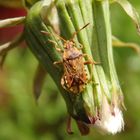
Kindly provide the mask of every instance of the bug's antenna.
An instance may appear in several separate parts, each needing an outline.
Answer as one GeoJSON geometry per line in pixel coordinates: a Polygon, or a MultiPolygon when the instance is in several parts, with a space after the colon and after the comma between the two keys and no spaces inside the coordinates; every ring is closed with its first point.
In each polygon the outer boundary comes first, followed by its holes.
{"type": "MultiPolygon", "coordinates": [[[[55,33],[52,33],[55,35],[61,40],[65,42],[67,42],[64,38],[55,33]]],[[[48,35],[52,36],[51,35],[51,33],[45,31],[41,31],[41,33],[48,35]]]]}
{"type": "Polygon", "coordinates": [[[73,33],[72,38],[69,40],[73,40],[75,36],[76,35],[83,29],[87,27],[90,23],[88,23],[81,28],[73,33]]]}

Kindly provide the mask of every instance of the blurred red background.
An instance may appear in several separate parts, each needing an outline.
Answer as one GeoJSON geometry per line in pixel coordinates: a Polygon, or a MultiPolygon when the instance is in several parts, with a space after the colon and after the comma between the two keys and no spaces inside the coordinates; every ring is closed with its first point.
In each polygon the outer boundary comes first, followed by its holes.
{"type": "MultiPolygon", "coordinates": [[[[22,32],[23,28],[23,25],[17,25],[19,26],[4,28],[0,29],[0,44],[2,44],[13,39],[18,33],[22,32]]],[[[0,20],[10,18],[24,16],[26,16],[26,10],[23,8],[14,8],[16,7],[12,8],[0,6],[0,20]]]]}

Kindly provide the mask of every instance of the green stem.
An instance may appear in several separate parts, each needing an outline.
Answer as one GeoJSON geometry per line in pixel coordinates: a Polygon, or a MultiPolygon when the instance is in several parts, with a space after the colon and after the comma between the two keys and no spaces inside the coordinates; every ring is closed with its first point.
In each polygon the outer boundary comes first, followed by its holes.
{"type": "Polygon", "coordinates": [[[107,0],[101,1],[97,1],[95,0],[93,4],[94,14],[95,26],[98,48],[99,53],[101,62],[103,67],[102,71],[101,69],[98,69],[98,74],[100,78],[98,79],[102,79],[101,84],[104,89],[105,94],[109,101],[111,101],[112,97],[109,95],[116,94],[116,93],[119,94],[122,96],[122,94],[117,76],[114,63],[112,47],[112,36],[111,31],[110,16],[109,5],[109,1],[107,0]],[[106,92],[107,90],[108,88],[108,93],[106,92]],[[105,72],[105,76],[104,74],[105,72]]]}

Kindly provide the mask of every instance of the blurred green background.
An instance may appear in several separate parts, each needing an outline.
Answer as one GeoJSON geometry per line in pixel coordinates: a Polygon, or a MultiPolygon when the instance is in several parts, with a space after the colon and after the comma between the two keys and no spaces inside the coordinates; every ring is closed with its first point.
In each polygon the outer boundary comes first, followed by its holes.
{"type": "MultiPolygon", "coordinates": [[[[66,132],[66,126],[67,112],[66,107],[64,101],[57,88],[52,80],[49,75],[46,77],[42,92],[37,105],[33,96],[32,88],[33,80],[36,68],[38,63],[36,59],[30,51],[25,47],[21,47],[14,49],[9,53],[4,66],[3,71],[0,71],[0,140],[78,140],[76,139],[84,140],[88,140],[92,139],[99,140],[103,139],[106,140],[132,140],[140,140],[140,104],[139,106],[140,98],[140,58],[132,49],[128,48],[114,48],[114,57],[118,75],[125,98],[125,104],[128,111],[124,111],[125,127],[124,131],[114,136],[112,135],[103,135],[98,132],[93,128],[88,136],[81,136],[74,121],[72,123],[73,131],[75,132],[74,135],[68,135],[66,132]]],[[[111,6],[111,13],[112,31],[114,35],[123,41],[130,42],[134,42],[140,44],[140,38],[138,35],[134,25],[130,18],[126,14],[116,3],[111,6]]],[[[140,14],[140,4],[139,0],[130,0],[130,1],[138,11],[140,14]]]]}

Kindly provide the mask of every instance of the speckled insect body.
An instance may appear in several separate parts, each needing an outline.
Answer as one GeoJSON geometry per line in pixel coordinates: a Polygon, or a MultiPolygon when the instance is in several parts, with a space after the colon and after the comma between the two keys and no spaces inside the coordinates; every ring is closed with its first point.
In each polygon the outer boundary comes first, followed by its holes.
{"type": "Polygon", "coordinates": [[[66,89],[73,93],[79,93],[83,91],[88,81],[87,72],[84,65],[85,65],[84,59],[83,58],[84,56],[81,51],[77,49],[74,43],[70,41],[67,41],[67,43],[63,45],[65,46],[63,56],[64,73],[61,79],[61,85],[66,89]]]}
{"type": "MultiPolygon", "coordinates": [[[[54,46],[58,52],[59,51],[62,55],[62,61],[57,61],[53,63],[56,64],[63,64],[64,69],[64,73],[61,79],[61,84],[63,88],[71,93],[76,94],[80,93],[85,89],[85,85],[88,83],[89,79],[87,75],[87,70],[86,72],[85,65],[88,64],[93,64],[93,61],[90,60],[84,61],[84,57],[88,57],[88,55],[87,54],[83,54],[81,50],[83,48],[77,48],[75,43],[74,40],[73,40],[76,34],[87,26],[89,25],[89,23],[77,31],[73,33],[72,38],[70,40],[66,40],[58,35],[56,34],[58,38],[64,42],[63,47],[64,45],[64,49],[63,50],[57,47],[57,43],[51,40],[49,41],[55,44],[54,46]]],[[[48,34],[48,33],[43,31],[43,33],[48,34]]],[[[83,45],[79,43],[80,47],[81,46],[83,45]]]]}

